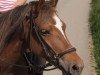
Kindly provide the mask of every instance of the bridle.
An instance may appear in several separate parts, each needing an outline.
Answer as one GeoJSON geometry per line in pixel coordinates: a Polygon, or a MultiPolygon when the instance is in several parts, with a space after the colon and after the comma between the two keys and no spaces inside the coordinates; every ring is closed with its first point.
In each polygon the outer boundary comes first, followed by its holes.
{"type": "MultiPolygon", "coordinates": [[[[58,68],[61,70],[65,71],[63,67],[60,65],[59,60],[60,58],[66,54],[68,54],[72,52],[76,51],[76,48],[73,47],[65,50],[59,53],[56,53],[48,44],[42,37],[41,33],[40,33],[38,25],[35,23],[35,19],[36,19],[38,15],[34,13],[33,14],[31,9],[29,18],[30,22],[30,30],[29,34],[30,34],[28,39],[30,39],[30,35],[34,32],[34,34],[37,38],[41,46],[43,51],[41,52],[44,53],[45,57],[43,57],[43,58],[47,59],[45,60],[49,62],[43,65],[36,66],[36,65],[31,64],[29,58],[27,58],[27,52],[25,55],[26,60],[29,64],[27,65],[30,66],[31,69],[29,70],[33,70],[35,68],[36,69],[37,68],[36,72],[37,70],[37,72],[41,70],[43,71],[43,70],[47,71],[52,70],[58,68]],[[56,67],[54,68],[48,69],[44,69],[48,67],[48,66],[52,66],[53,65],[56,67]]],[[[28,42],[29,45],[31,41],[30,40],[26,42],[28,42]]],[[[28,49],[32,49],[30,47],[30,45],[28,49]]]]}
{"type": "MultiPolygon", "coordinates": [[[[59,53],[57,53],[52,49],[53,48],[49,46],[47,42],[43,39],[41,33],[39,32],[39,28],[37,24],[35,23],[35,19],[36,19],[38,15],[34,13],[32,13],[32,9],[31,8],[30,14],[28,19],[30,20],[30,28],[28,36],[26,41],[27,45],[26,43],[27,46],[25,50],[29,50],[29,52],[25,51],[27,52],[24,52],[24,56],[27,63],[27,66],[13,64],[14,66],[28,68],[29,75],[33,75],[34,72],[45,71],[43,70],[48,71],[53,70],[57,68],[58,68],[63,71],[67,74],[64,68],[60,65],[59,60],[59,59],[65,55],[66,54],[68,54],[72,52],[76,51],[76,48],[73,47],[65,50],[59,53]],[[29,57],[33,56],[33,53],[30,51],[32,51],[30,47],[32,47],[30,45],[31,43],[30,36],[34,31],[35,34],[34,35],[36,36],[41,46],[43,51],[41,52],[46,56],[42,58],[44,58],[47,59],[45,60],[49,62],[43,65],[39,64],[41,65],[34,65],[30,62],[34,61],[28,57],[31,56],[29,57]],[[44,69],[50,66],[53,66],[51,65],[56,66],[54,68],[46,69],[44,69]]],[[[7,63],[7,62],[0,58],[0,60],[6,63],[7,63]]],[[[32,37],[34,37],[33,35],[32,37]]]]}

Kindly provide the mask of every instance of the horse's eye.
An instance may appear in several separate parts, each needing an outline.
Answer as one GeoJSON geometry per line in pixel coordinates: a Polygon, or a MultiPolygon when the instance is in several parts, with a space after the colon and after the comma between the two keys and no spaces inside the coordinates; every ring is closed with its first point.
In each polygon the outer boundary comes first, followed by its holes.
{"type": "Polygon", "coordinates": [[[50,34],[50,31],[48,30],[43,29],[42,31],[41,29],[41,35],[45,35],[43,36],[48,35],[50,34]]]}

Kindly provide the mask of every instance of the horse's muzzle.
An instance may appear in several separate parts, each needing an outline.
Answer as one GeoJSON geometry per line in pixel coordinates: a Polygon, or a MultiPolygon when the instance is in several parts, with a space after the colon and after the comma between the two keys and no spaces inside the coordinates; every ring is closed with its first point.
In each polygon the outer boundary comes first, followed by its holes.
{"type": "Polygon", "coordinates": [[[59,69],[62,71],[62,75],[81,75],[81,73],[83,69],[83,65],[80,65],[73,63],[68,64],[70,63],[66,63],[62,60],[60,60],[59,65],[60,65],[59,69]]]}

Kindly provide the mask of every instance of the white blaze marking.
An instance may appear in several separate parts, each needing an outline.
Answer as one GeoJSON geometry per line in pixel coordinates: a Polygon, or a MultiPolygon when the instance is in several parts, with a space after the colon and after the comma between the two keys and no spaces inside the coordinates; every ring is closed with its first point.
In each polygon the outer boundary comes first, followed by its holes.
{"type": "Polygon", "coordinates": [[[62,23],[60,19],[59,19],[57,15],[54,15],[54,18],[56,22],[56,25],[54,25],[58,28],[65,38],[66,39],[65,35],[62,29],[62,23]]]}

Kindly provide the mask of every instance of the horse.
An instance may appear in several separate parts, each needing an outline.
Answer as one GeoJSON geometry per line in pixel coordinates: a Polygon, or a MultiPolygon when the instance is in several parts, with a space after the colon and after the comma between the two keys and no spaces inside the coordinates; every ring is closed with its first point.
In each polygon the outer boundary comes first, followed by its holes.
{"type": "Polygon", "coordinates": [[[69,41],[67,37],[65,32],[66,28],[66,24],[58,17],[57,13],[56,8],[58,1],[59,0],[51,0],[47,1],[43,0],[38,0],[40,1],[33,1],[28,4],[23,5],[19,6],[0,15],[0,75],[43,75],[43,71],[46,70],[52,70],[56,68],[60,69],[61,70],[63,75],[80,75],[83,69],[84,65],[83,61],[82,60],[78,55],[76,52],[76,48],[73,47],[69,41]],[[53,66],[51,65],[55,66],[54,68],[50,69],[44,69],[47,68],[49,66],[53,66]]]}

